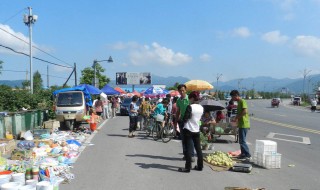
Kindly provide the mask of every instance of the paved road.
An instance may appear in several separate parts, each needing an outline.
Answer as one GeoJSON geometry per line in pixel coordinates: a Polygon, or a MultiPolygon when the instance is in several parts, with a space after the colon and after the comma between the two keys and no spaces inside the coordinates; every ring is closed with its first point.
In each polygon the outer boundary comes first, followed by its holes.
{"type": "MultiPolygon", "coordinates": [[[[320,151],[319,148],[319,134],[305,131],[305,127],[319,132],[319,125],[315,126],[313,120],[308,126],[299,124],[311,122],[309,120],[316,119],[315,123],[319,122],[319,113],[310,119],[300,123],[301,118],[308,117],[303,115],[312,113],[281,105],[279,109],[275,108],[273,109],[269,108],[269,101],[263,100],[259,101],[248,101],[250,110],[255,115],[251,118],[252,128],[249,133],[248,139],[250,150],[254,151],[254,144],[256,139],[270,139],[266,137],[270,132],[284,134],[289,134],[308,137],[311,139],[311,145],[294,142],[299,140],[294,138],[287,141],[275,139],[271,139],[278,143],[278,150],[282,155],[282,168],[269,170],[261,168],[255,166],[251,174],[228,171],[218,172],[211,170],[207,165],[202,172],[194,171],[187,174],[177,172],[178,167],[184,167],[184,161],[181,161],[181,145],[179,141],[171,141],[166,144],[159,141],[157,142],[145,137],[144,133],[140,133],[133,139],[127,138],[129,121],[127,116],[119,116],[114,119],[107,120],[91,141],[95,145],[86,147],[77,161],[72,171],[77,177],[69,184],[64,184],[59,187],[63,190],[84,189],[140,189],[138,190],[151,189],[223,189],[228,186],[238,186],[255,188],[262,187],[273,190],[304,189],[319,189],[320,184],[318,160],[320,151]],[[293,129],[290,125],[304,128],[293,129]],[[294,119],[285,119],[293,117],[294,119]]],[[[233,137],[227,136],[222,136],[218,142],[214,144],[215,150],[228,151],[239,150],[239,145],[233,142],[233,137]]],[[[277,137],[286,138],[278,135],[277,137]]]]}

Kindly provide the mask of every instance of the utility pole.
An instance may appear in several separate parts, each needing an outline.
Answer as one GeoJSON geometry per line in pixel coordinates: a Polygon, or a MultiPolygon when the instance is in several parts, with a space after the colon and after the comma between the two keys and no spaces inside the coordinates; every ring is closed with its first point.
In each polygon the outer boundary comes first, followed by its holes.
{"type": "Polygon", "coordinates": [[[216,95],[217,100],[219,97],[218,93],[219,83],[218,85],[219,80],[222,76],[223,75],[218,73],[216,77],[217,81],[216,95]]]}
{"type": "Polygon", "coordinates": [[[29,15],[24,15],[24,16],[23,20],[25,24],[29,27],[29,48],[30,68],[30,91],[32,95],[33,93],[33,84],[32,67],[32,24],[33,24],[37,21],[38,17],[37,15],[32,15],[32,8],[30,7],[28,7],[29,11],[29,15]]]}
{"type": "Polygon", "coordinates": [[[303,94],[305,94],[305,80],[307,76],[311,71],[312,70],[308,70],[305,68],[303,72],[303,94]]]}
{"type": "Polygon", "coordinates": [[[49,90],[49,66],[47,64],[47,87],[49,90]]]}
{"type": "Polygon", "coordinates": [[[243,79],[241,78],[242,79],[238,79],[238,91],[240,92],[241,91],[240,86],[240,84],[243,79]]]}
{"type": "Polygon", "coordinates": [[[77,74],[76,67],[76,63],[74,63],[74,70],[75,82],[75,86],[77,86],[77,74]]]}

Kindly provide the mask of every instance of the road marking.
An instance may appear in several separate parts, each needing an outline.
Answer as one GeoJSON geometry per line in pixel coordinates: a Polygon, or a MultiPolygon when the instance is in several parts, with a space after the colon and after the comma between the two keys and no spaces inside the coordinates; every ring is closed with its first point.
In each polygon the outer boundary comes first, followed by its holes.
{"type": "Polygon", "coordinates": [[[307,137],[297,136],[285,134],[275,133],[270,132],[272,133],[269,133],[266,137],[268,138],[280,140],[291,142],[299,143],[304,144],[310,145],[311,143],[310,138],[307,137]],[[273,136],[278,135],[292,137],[300,138],[303,140],[301,141],[297,141],[281,138],[277,138],[273,136]]]}
{"type": "Polygon", "coordinates": [[[259,118],[253,117],[250,118],[253,120],[258,121],[271,124],[280,126],[289,128],[298,130],[311,133],[318,134],[320,135],[320,131],[319,130],[315,130],[301,127],[293,125],[281,123],[272,121],[259,118]]]}

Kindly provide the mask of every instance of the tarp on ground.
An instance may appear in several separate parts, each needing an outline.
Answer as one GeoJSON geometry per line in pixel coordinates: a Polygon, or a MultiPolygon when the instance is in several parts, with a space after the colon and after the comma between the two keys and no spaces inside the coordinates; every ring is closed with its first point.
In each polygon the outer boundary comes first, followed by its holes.
{"type": "Polygon", "coordinates": [[[90,94],[86,88],[82,87],[76,87],[78,86],[70,88],[65,88],[54,91],[53,94],[55,97],[58,93],[62,92],[75,91],[82,91],[84,94],[86,102],[86,105],[91,106],[92,106],[92,100],[90,94]]]}
{"type": "Polygon", "coordinates": [[[102,92],[108,95],[118,95],[121,93],[119,92],[110,86],[109,85],[105,85],[101,90],[102,92]]]}
{"type": "Polygon", "coordinates": [[[102,91],[94,86],[89,84],[81,84],[77,86],[74,87],[83,87],[87,89],[90,94],[94,95],[98,95],[102,93],[102,91]]]}

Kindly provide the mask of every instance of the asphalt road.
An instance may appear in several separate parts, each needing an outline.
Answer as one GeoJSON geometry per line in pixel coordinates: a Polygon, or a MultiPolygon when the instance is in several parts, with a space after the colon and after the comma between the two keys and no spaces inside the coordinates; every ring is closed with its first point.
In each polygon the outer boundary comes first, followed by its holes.
{"type": "MultiPolygon", "coordinates": [[[[155,141],[147,137],[141,132],[133,139],[127,138],[129,121],[128,116],[120,116],[106,121],[90,142],[95,145],[86,147],[72,169],[75,179],[69,184],[59,185],[62,190],[84,189],[95,189],[99,190],[112,189],[137,189],[141,190],[148,189],[213,189],[222,190],[226,187],[234,187],[263,188],[275,190],[286,190],[293,189],[314,190],[320,187],[319,163],[320,153],[320,130],[319,119],[320,113],[312,113],[308,110],[287,105],[288,101],[281,103],[279,108],[271,108],[269,100],[248,100],[249,112],[253,114],[251,118],[251,129],[248,135],[249,149],[253,153],[255,146],[255,140],[272,140],[278,143],[278,152],[282,154],[281,169],[266,169],[255,166],[250,174],[228,171],[217,172],[205,165],[203,172],[193,170],[189,173],[177,173],[178,167],[183,167],[181,142],[177,141],[171,141],[165,144],[160,141],[155,141]]],[[[213,144],[215,150],[228,151],[239,150],[239,144],[235,143],[233,136],[221,136],[217,142],[213,144]]]]}

